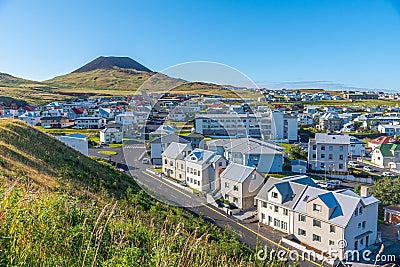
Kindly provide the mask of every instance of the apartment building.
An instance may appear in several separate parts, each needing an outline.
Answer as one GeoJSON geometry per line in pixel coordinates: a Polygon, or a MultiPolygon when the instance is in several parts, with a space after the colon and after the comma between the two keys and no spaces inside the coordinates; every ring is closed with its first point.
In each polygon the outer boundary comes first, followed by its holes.
{"type": "Polygon", "coordinates": [[[320,188],[312,179],[306,176],[295,176],[282,179],[270,178],[260,191],[256,197],[259,221],[289,235],[286,237],[311,247],[320,254],[328,251],[337,250],[336,255],[329,255],[333,258],[345,259],[346,250],[362,250],[376,243],[377,237],[378,200],[372,196],[360,196],[350,190],[344,190],[331,192],[320,188]],[[337,244],[341,240],[345,240],[348,244],[344,248],[337,244]]]}
{"type": "Polygon", "coordinates": [[[395,136],[400,135],[400,124],[379,124],[377,129],[378,129],[379,132],[388,136],[395,136]]]}
{"type": "Polygon", "coordinates": [[[100,129],[104,127],[106,123],[106,119],[99,117],[93,116],[95,117],[80,117],[75,120],[76,127],[79,129],[100,129]]]}
{"type": "Polygon", "coordinates": [[[344,124],[344,120],[342,118],[341,119],[337,113],[324,113],[319,119],[319,124],[317,125],[317,129],[324,131],[340,131],[342,128],[344,124]]]}
{"type": "Polygon", "coordinates": [[[315,138],[309,140],[308,149],[308,169],[316,171],[327,171],[342,172],[346,172],[348,168],[347,167],[349,151],[350,141],[350,136],[348,135],[332,134],[316,133],[315,138]]]}
{"type": "Polygon", "coordinates": [[[296,141],[298,138],[298,125],[297,116],[274,111],[275,112],[266,112],[250,114],[249,113],[243,114],[232,113],[228,114],[196,114],[195,119],[195,132],[203,135],[222,136],[227,136],[234,138],[250,137],[277,140],[281,140],[296,141]]]}
{"type": "Polygon", "coordinates": [[[186,181],[187,185],[201,192],[212,192],[220,189],[220,184],[219,175],[222,170],[226,168],[227,164],[227,160],[221,156],[214,152],[201,149],[194,149],[191,154],[185,157],[186,167],[186,181]]]}

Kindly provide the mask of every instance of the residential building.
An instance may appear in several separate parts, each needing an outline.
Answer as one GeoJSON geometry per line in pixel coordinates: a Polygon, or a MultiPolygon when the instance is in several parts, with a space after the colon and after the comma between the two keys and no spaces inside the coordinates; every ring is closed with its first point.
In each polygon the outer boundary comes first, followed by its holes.
{"type": "Polygon", "coordinates": [[[84,155],[88,156],[88,140],[87,136],[80,134],[71,134],[69,135],[63,135],[55,136],[57,139],[74,149],[78,151],[84,155]]]}
{"type": "Polygon", "coordinates": [[[368,147],[372,150],[373,150],[377,147],[383,144],[399,144],[400,142],[400,141],[392,137],[388,136],[381,136],[376,138],[372,140],[369,140],[368,143],[368,147]]]}
{"type": "Polygon", "coordinates": [[[299,114],[298,115],[298,124],[305,125],[312,125],[314,124],[314,120],[311,114],[303,113],[299,114]]]}
{"type": "Polygon", "coordinates": [[[188,143],[183,144],[181,143],[172,142],[165,150],[162,154],[162,172],[167,176],[180,181],[186,181],[186,166],[185,157],[192,152],[192,146],[188,143]]]}
{"type": "Polygon", "coordinates": [[[56,117],[42,117],[41,120],[41,126],[44,128],[64,128],[69,127],[74,125],[74,122],[65,117],[58,116],[56,117]]]}
{"type": "Polygon", "coordinates": [[[121,131],[116,128],[105,128],[100,131],[100,144],[113,144],[122,143],[123,136],[122,131],[121,131]]]}
{"type": "Polygon", "coordinates": [[[259,172],[266,173],[278,173],[282,172],[283,164],[283,148],[274,143],[251,138],[240,138],[238,139],[221,139],[208,141],[207,146],[208,150],[214,151],[223,156],[230,162],[255,167],[259,172]]]}
{"type": "Polygon", "coordinates": [[[221,190],[221,194],[224,199],[228,200],[237,207],[242,210],[246,210],[251,209],[255,206],[255,198],[261,188],[264,184],[265,179],[263,175],[256,170],[256,168],[235,163],[230,163],[226,168],[220,175],[221,190]]]}
{"type": "Polygon", "coordinates": [[[372,153],[371,162],[377,165],[382,168],[385,168],[400,169],[400,144],[383,144],[373,149],[372,153]]]}
{"type": "Polygon", "coordinates": [[[73,107],[68,111],[67,116],[69,119],[74,120],[80,117],[83,117],[88,116],[88,113],[86,109],[84,108],[77,108],[73,107]]]}
{"type": "Polygon", "coordinates": [[[92,116],[94,117],[87,116],[89,117],[80,117],[75,120],[76,127],[79,129],[100,129],[104,127],[106,123],[106,119],[105,119],[101,117],[92,116]]]}
{"type": "Polygon", "coordinates": [[[315,138],[309,140],[308,149],[308,169],[315,171],[323,171],[346,172],[347,170],[348,157],[349,153],[350,139],[349,135],[332,134],[316,133],[315,138]]]}
{"type": "Polygon", "coordinates": [[[329,131],[327,132],[334,131],[340,131],[342,128],[344,124],[344,120],[342,118],[341,119],[337,113],[324,113],[319,119],[319,125],[317,125],[317,129],[324,131],[329,131]]]}
{"type": "Polygon", "coordinates": [[[349,157],[351,158],[356,157],[360,157],[365,156],[366,147],[366,143],[359,139],[353,136],[350,136],[350,143],[348,151],[349,153],[349,157]]]}
{"type": "Polygon", "coordinates": [[[183,138],[188,140],[191,144],[193,149],[197,148],[204,149],[204,136],[200,134],[198,134],[194,132],[193,132],[186,136],[183,136],[183,138]]]}
{"type": "Polygon", "coordinates": [[[196,114],[195,119],[195,132],[204,135],[216,136],[236,138],[248,137],[278,140],[296,141],[298,138],[298,125],[297,116],[274,111],[272,112],[266,112],[250,114],[249,113],[243,114],[232,113],[230,114],[196,114]]]}
{"type": "Polygon", "coordinates": [[[341,260],[345,258],[347,250],[362,250],[376,243],[377,239],[378,200],[372,196],[360,196],[350,190],[330,191],[322,189],[310,178],[306,176],[294,176],[281,179],[269,178],[256,197],[259,221],[289,235],[288,238],[312,248],[319,253],[336,250],[335,255],[329,255],[333,258],[337,257],[341,260]],[[347,247],[338,245],[338,240],[347,240],[347,247]]]}
{"type": "Polygon", "coordinates": [[[24,121],[30,125],[33,126],[39,125],[41,123],[41,119],[42,117],[40,114],[40,112],[34,111],[26,111],[26,112],[18,117],[20,120],[24,121]]]}
{"type": "Polygon", "coordinates": [[[200,149],[194,149],[192,153],[185,158],[186,164],[186,182],[188,186],[194,189],[204,193],[209,192],[213,192],[220,189],[220,184],[219,175],[223,169],[225,169],[227,165],[227,160],[221,156],[214,152],[206,150],[200,149]]]}
{"type": "Polygon", "coordinates": [[[379,124],[378,126],[378,130],[379,132],[388,136],[396,136],[400,135],[400,124],[379,124]]]}
{"type": "Polygon", "coordinates": [[[170,135],[161,136],[152,140],[150,143],[151,156],[151,160],[152,164],[160,166],[161,164],[162,166],[162,154],[172,142],[174,142],[183,144],[187,144],[191,143],[187,140],[177,135],[173,134],[168,134],[170,135]]]}

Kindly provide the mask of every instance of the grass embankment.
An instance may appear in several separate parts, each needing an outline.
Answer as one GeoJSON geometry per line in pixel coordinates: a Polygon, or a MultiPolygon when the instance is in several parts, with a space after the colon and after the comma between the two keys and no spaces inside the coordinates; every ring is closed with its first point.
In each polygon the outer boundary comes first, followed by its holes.
{"type": "Polygon", "coordinates": [[[0,120],[0,266],[263,266],[284,266],[285,263],[260,262],[255,259],[254,253],[242,244],[227,230],[223,231],[186,212],[179,208],[160,203],[144,193],[130,177],[102,161],[98,162],[77,152],[48,135],[21,122],[0,120]]]}
{"type": "Polygon", "coordinates": [[[46,133],[53,135],[63,135],[78,134],[82,134],[88,137],[89,140],[98,145],[100,142],[99,131],[101,130],[97,129],[76,129],[72,128],[54,129],[47,129],[40,126],[36,126],[36,128],[46,133]]]}

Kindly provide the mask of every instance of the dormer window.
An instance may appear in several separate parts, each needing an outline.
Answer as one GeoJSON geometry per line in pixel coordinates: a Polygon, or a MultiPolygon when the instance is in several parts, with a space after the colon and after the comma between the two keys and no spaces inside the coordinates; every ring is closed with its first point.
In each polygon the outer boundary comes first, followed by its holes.
{"type": "Polygon", "coordinates": [[[276,192],[272,192],[272,198],[276,198],[274,199],[278,198],[278,193],[276,192]]]}
{"type": "Polygon", "coordinates": [[[321,205],[315,204],[313,204],[313,211],[321,212],[322,208],[321,205]]]}
{"type": "Polygon", "coordinates": [[[191,157],[191,160],[196,161],[198,159],[195,157],[191,157]]]}
{"type": "Polygon", "coordinates": [[[360,207],[359,209],[359,213],[360,215],[363,214],[363,207],[360,207]]]}

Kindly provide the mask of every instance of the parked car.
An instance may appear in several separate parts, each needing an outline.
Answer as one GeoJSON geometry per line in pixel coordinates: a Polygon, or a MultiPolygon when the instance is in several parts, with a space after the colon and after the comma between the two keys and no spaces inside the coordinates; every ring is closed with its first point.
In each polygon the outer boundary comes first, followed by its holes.
{"type": "Polygon", "coordinates": [[[397,176],[390,172],[385,171],[387,172],[383,172],[383,174],[382,172],[383,176],[389,177],[393,177],[397,176]]]}
{"type": "Polygon", "coordinates": [[[149,164],[149,162],[150,162],[148,158],[143,158],[142,163],[145,164],[149,164]]]}
{"type": "Polygon", "coordinates": [[[357,162],[353,161],[349,161],[348,164],[350,166],[355,167],[359,167],[360,166],[357,162]]]}
{"type": "Polygon", "coordinates": [[[364,165],[363,170],[370,172],[374,172],[375,171],[372,167],[368,166],[365,166],[364,165]]]}

